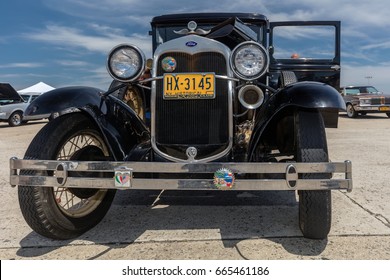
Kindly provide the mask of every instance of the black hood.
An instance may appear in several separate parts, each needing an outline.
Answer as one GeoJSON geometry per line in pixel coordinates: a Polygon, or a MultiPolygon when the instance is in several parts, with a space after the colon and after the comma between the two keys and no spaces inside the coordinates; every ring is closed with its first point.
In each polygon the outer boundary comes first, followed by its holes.
{"type": "Polygon", "coordinates": [[[21,97],[17,92],[10,84],[6,83],[0,83],[0,100],[10,100],[19,101],[23,99],[21,97]]]}

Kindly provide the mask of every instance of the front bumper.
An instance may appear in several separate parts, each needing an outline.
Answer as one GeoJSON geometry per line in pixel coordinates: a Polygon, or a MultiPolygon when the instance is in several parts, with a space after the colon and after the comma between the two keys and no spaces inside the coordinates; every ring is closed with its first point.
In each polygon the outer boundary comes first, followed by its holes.
{"type": "Polygon", "coordinates": [[[379,105],[381,106],[373,105],[354,105],[354,107],[355,111],[360,112],[375,112],[382,113],[380,112],[386,113],[390,113],[390,104],[386,104],[388,105],[379,105]]]}
{"type": "Polygon", "coordinates": [[[294,162],[280,163],[190,163],[144,162],[114,162],[104,161],[98,162],[74,161],[36,160],[26,160],[10,158],[10,183],[13,187],[17,185],[24,186],[58,187],[69,188],[133,189],[178,190],[281,190],[341,190],[352,191],[352,165],[350,161],[335,163],[298,163],[294,162]],[[312,177],[321,179],[302,179],[301,173],[314,175],[312,177]],[[224,184],[223,173],[228,177],[229,184],[224,184]]]}

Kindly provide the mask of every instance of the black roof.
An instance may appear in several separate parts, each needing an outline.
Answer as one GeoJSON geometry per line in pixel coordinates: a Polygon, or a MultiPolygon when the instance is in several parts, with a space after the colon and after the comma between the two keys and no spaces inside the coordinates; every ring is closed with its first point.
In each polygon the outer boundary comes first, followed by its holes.
{"type": "Polygon", "coordinates": [[[268,20],[264,15],[255,13],[186,13],[184,14],[172,14],[157,16],[153,18],[151,23],[153,27],[154,26],[160,24],[169,24],[186,23],[192,19],[198,23],[206,22],[207,23],[219,23],[231,18],[237,17],[244,22],[267,22],[268,20]]]}

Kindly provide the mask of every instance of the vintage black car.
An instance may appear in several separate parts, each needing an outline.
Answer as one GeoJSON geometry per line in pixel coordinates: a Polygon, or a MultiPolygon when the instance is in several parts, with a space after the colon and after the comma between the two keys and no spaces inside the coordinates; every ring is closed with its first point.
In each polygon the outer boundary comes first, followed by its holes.
{"type": "Polygon", "coordinates": [[[353,118],[357,117],[359,113],[361,115],[365,115],[368,113],[385,113],[390,118],[390,95],[386,95],[379,91],[373,86],[348,86],[341,88],[341,94],[346,104],[347,114],[348,117],[353,118]]]}
{"type": "Polygon", "coordinates": [[[25,219],[34,231],[49,238],[62,239],[74,238],[96,225],[108,211],[117,189],[240,191],[257,191],[274,190],[297,191],[299,195],[299,226],[305,238],[326,239],[331,227],[331,190],[352,190],[351,162],[329,162],[325,127],[337,127],[338,113],[346,107],[338,90],[340,74],[340,22],[288,22],[270,23],[264,15],[249,13],[205,13],[199,14],[180,14],[157,16],[151,20],[153,49],[153,57],[148,60],[137,46],[125,44],[114,47],[108,55],[107,69],[114,80],[107,92],[91,87],[71,87],[58,89],[33,102],[25,113],[32,115],[47,112],[59,115],[36,135],[22,160],[14,158],[10,160],[11,185],[18,186],[20,206],[25,219]],[[309,46],[305,49],[295,47],[296,40],[302,43],[302,37],[309,46]]]}

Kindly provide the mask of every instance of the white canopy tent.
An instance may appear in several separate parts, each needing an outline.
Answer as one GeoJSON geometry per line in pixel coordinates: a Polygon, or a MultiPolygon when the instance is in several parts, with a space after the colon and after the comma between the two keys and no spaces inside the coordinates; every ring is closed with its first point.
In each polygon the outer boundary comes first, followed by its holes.
{"type": "Polygon", "coordinates": [[[51,90],[55,89],[55,88],[48,85],[42,82],[40,82],[36,84],[27,88],[23,89],[18,91],[19,94],[38,93],[40,93],[41,94],[51,90]]]}

